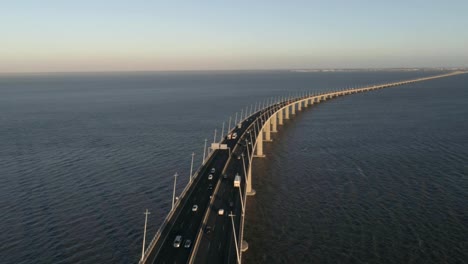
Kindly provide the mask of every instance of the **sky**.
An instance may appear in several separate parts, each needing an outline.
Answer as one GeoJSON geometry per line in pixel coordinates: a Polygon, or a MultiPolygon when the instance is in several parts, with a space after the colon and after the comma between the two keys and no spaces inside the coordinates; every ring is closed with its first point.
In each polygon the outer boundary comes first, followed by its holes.
{"type": "Polygon", "coordinates": [[[120,71],[223,70],[347,68],[432,67],[468,67],[468,0],[429,1],[405,0],[382,1],[378,0],[347,1],[325,0],[321,1],[271,0],[204,1],[110,0],[35,0],[0,0],[0,72],[120,71]]]}

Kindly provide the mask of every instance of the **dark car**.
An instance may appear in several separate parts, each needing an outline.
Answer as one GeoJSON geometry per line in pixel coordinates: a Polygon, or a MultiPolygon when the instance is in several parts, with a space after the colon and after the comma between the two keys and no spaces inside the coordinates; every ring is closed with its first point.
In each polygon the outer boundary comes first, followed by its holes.
{"type": "Polygon", "coordinates": [[[205,229],[205,233],[207,234],[211,233],[212,229],[212,227],[210,226],[206,226],[205,229]]]}

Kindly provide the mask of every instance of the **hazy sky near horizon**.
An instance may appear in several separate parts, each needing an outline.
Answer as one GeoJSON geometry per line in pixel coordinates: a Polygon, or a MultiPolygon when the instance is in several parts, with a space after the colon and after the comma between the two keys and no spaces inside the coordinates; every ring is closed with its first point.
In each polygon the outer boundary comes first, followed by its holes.
{"type": "Polygon", "coordinates": [[[280,1],[203,1],[83,0],[79,1],[59,0],[16,1],[2,1],[0,9],[0,72],[94,71],[137,70],[201,70],[234,69],[337,68],[379,67],[468,67],[468,0],[433,1],[373,1],[369,0],[353,1],[280,1]]]}

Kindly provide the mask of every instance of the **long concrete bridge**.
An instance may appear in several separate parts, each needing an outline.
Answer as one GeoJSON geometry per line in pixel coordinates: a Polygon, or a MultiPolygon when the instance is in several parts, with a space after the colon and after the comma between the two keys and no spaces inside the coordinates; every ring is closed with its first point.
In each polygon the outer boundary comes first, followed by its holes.
{"type": "Polygon", "coordinates": [[[341,96],[387,88],[467,73],[463,71],[458,71],[445,74],[359,88],[315,94],[310,93],[296,97],[287,97],[278,98],[262,105],[258,104],[248,112],[248,108],[232,129],[229,123],[228,136],[222,137],[220,141],[211,144],[211,151],[176,201],[174,200],[172,209],[146,249],[144,241],[142,256],[139,264],[156,263],[242,263],[242,253],[248,249],[248,245],[243,236],[245,212],[248,196],[254,195],[252,168],[255,158],[265,158],[263,147],[264,142],[271,142],[271,134],[278,131],[279,126],[283,125],[285,119],[290,119],[304,109],[316,104],[341,96]],[[240,177],[240,184],[234,179],[240,177]]]}

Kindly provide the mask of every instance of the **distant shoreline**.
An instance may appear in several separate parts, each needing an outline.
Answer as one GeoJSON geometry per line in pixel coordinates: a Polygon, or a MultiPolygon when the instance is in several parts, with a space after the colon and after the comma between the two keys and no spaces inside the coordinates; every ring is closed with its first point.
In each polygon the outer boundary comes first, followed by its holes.
{"type": "Polygon", "coordinates": [[[297,69],[233,69],[211,70],[169,70],[165,71],[161,70],[151,70],[131,71],[127,70],[117,71],[61,71],[39,72],[0,72],[0,76],[9,76],[32,75],[42,75],[83,74],[112,74],[133,73],[137,74],[158,73],[166,74],[183,73],[231,73],[254,72],[273,72],[278,71],[285,72],[310,73],[319,72],[323,73],[328,72],[404,72],[427,71],[468,71],[468,68],[458,67],[436,67],[432,68],[428,67],[414,67],[412,68],[337,68],[297,69]]]}

